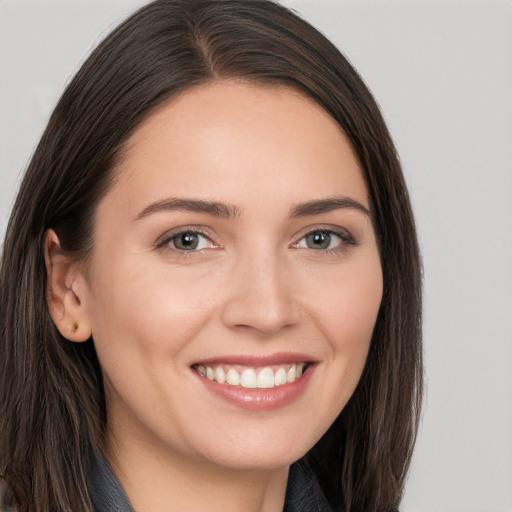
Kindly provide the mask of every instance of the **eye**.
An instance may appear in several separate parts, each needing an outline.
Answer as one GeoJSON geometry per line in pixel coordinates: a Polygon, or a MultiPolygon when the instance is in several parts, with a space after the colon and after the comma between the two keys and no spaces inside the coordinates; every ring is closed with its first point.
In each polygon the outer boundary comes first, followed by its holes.
{"type": "Polygon", "coordinates": [[[181,251],[195,251],[207,248],[211,243],[209,239],[206,236],[194,231],[185,231],[178,233],[169,238],[167,242],[173,249],[181,251]]]}
{"type": "MultiPolygon", "coordinates": [[[[310,233],[304,237],[304,244],[307,248],[317,250],[325,250],[334,248],[341,244],[341,240],[339,236],[331,232],[323,231],[316,231],[311,233],[310,233]]],[[[303,246],[301,243],[298,245],[303,246]]]]}
{"type": "Polygon", "coordinates": [[[299,242],[295,244],[295,247],[304,248],[320,251],[334,250],[345,244],[354,244],[355,242],[349,234],[344,232],[335,232],[331,230],[323,229],[317,229],[306,234],[299,242]]]}
{"type": "Polygon", "coordinates": [[[332,248],[333,243],[334,246],[339,245],[340,242],[339,237],[333,236],[331,233],[319,231],[317,232],[311,233],[306,236],[305,239],[306,246],[311,249],[319,250],[323,250],[332,248]]]}

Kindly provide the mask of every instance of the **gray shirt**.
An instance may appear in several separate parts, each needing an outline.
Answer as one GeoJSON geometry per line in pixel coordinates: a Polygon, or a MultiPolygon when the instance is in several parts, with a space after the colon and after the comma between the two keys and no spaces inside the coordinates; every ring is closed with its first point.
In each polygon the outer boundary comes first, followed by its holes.
{"type": "MultiPolygon", "coordinates": [[[[316,478],[307,464],[301,460],[291,465],[290,469],[285,501],[283,512],[333,512],[322,492],[316,478]]],[[[117,478],[107,461],[101,457],[96,457],[89,475],[89,490],[97,512],[134,512],[117,478]]]]}

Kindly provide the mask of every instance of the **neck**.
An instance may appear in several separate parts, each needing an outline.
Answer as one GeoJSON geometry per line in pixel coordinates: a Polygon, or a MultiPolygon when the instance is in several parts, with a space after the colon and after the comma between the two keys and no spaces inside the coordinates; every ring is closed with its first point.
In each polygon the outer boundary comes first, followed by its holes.
{"type": "Polygon", "coordinates": [[[156,451],[138,443],[131,443],[129,448],[125,445],[107,443],[107,456],[135,512],[160,512],[164,510],[178,510],[184,512],[195,512],[200,509],[213,512],[279,512],[283,510],[289,467],[273,469],[237,469],[223,467],[205,460],[174,452],[170,454],[163,450],[156,451]]]}

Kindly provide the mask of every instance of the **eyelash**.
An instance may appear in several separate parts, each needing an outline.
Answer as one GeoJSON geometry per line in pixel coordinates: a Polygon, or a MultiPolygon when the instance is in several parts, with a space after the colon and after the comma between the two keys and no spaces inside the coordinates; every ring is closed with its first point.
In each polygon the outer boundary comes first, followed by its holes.
{"type": "Polygon", "coordinates": [[[170,245],[173,244],[173,240],[180,236],[182,236],[186,234],[197,235],[207,240],[214,248],[221,247],[218,245],[214,244],[210,236],[202,230],[196,227],[183,227],[167,233],[158,239],[154,245],[156,249],[160,249],[173,251],[173,253],[180,257],[187,258],[191,257],[195,254],[203,252],[205,248],[187,250],[183,249],[179,249],[170,245]]]}
{"type": "MultiPolygon", "coordinates": [[[[308,231],[302,235],[298,241],[292,244],[292,247],[299,249],[305,248],[315,252],[319,255],[326,255],[335,254],[345,250],[347,245],[354,246],[359,245],[350,234],[345,230],[328,227],[317,227],[308,231]],[[339,242],[334,248],[316,249],[301,245],[308,237],[317,234],[338,237],[339,242]]],[[[198,235],[209,242],[213,248],[220,248],[221,246],[214,243],[209,235],[204,231],[196,227],[183,227],[167,233],[158,239],[154,244],[156,249],[166,249],[171,251],[179,257],[189,258],[204,251],[206,247],[191,250],[181,249],[170,246],[176,238],[185,234],[198,235]]]]}
{"type": "Polygon", "coordinates": [[[309,249],[321,255],[326,255],[335,254],[347,249],[347,245],[352,246],[356,246],[358,245],[354,238],[345,230],[340,229],[336,229],[332,227],[316,227],[303,234],[298,242],[294,243],[292,247],[309,249]],[[311,236],[316,234],[326,235],[330,237],[335,237],[339,239],[339,243],[334,248],[316,249],[302,245],[302,243],[307,243],[307,237],[311,236]]]}

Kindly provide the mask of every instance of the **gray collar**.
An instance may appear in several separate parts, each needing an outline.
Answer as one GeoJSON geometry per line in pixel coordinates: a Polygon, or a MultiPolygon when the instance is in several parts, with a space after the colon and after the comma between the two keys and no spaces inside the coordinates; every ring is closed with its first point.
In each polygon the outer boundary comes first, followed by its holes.
{"type": "Polygon", "coordinates": [[[129,501],[111,467],[105,459],[101,455],[96,455],[89,473],[88,486],[89,490],[96,512],[134,512],[129,501]]]}
{"type": "MultiPolygon", "coordinates": [[[[313,473],[305,461],[301,460],[291,465],[289,476],[285,504],[283,512],[334,512],[328,504],[313,473]]],[[[91,497],[97,512],[134,512],[129,501],[111,467],[103,457],[96,456],[91,467],[88,484],[91,497]]]]}

